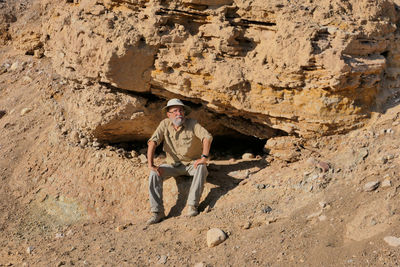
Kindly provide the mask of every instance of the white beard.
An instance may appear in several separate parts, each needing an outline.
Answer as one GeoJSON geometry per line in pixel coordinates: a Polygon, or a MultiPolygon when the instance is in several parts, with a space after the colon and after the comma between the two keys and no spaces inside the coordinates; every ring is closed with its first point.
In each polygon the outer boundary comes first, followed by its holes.
{"type": "Polygon", "coordinates": [[[182,116],[178,116],[172,119],[171,117],[170,120],[176,127],[177,127],[181,126],[184,122],[185,118],[182,116]]]}

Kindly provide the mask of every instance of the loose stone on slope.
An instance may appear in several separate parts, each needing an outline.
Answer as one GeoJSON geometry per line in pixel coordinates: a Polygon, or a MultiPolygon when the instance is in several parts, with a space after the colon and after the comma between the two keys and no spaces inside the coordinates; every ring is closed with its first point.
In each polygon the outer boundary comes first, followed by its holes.
{"type": "Polygon", "coordinates": [[[158,263],[161,264],[166,264],[168,257],[165,255],[161,255],[159,260],[158,263]]]}
{"type": "Polygon", "coordinates": [[[227,237],[225,233],[225,232],[218,228],[213,228],[207,231],[207,243],[208,247],[213,247],[218,245],[225,241],[227,237]]]}
{"type": "Polygon", "coordinates": [[[141,163],[144,163],[142,164],[147,163],[147,157],[143,154],[141,154],[141,156],[140,154],[138,158],[140,159],[141,163]]]}
{"type": "Polygon", "coordinates": [[[264,213],[270,213],[272,210],[273,209],[269,206],[265,206],[264,209],[263,207],[261,211],[264,213]]]}
{"type": "Polygon", "coordinates": [[[385,179],[382,183],[381,185],[383,189],[384,188],[391,187],[392,183],[391,184],[391,180],[387,179],[385,179]]]}
{"type": "Polygon", "coordinates": [[[244,160],[249,159],[254,159],[255,158],[254,154],[250,153],[245,153],[242,155],[242,159],[246,159],[244,160]]]}
{"type": "Polygon", "coordinates": [[[31,110],[32,112],[32,108],[25,108],[21,110],[20,115],[22,116],[30,112],[31,110]]]}
{"type": "Polygon", "coordinates": [[[387,244],[391,246],[396,247],[400,246],[400,238],[392,236],[386,236],[384,239],[384,240],[387,244]]]}
{"type": "Polygon", "coordinates": [[[380,183],[379,181],[371,181],[373,182],[369,182],[364,185],[364,191],[369,192],[373,191],[377,189],[379,187],[380,183]]]}

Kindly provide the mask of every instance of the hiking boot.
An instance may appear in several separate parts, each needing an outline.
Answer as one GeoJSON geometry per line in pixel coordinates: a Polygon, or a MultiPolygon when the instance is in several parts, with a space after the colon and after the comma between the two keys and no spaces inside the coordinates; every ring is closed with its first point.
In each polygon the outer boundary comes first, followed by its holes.
{"type": "Polygon", "coordinates": [[[187,216],[189,217],[193,217],[198,215],[199,213],[196,207],[194,206],[189,205],[188,207],[187,216]]]}
{"type": "Polygon", "coordinates": [[[152,215],[152,217],[148,220],[146,224],[149,225],[158,223],[162,221],[165,217],[164,212],[153,212],[152,215]]]}

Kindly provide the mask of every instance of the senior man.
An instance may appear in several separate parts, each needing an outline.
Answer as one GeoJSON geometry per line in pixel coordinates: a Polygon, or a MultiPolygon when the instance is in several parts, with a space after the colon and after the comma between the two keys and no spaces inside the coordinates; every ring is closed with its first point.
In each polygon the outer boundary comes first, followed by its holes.
{"type": "Polygon", "coordinates": [[[163,109],[165,110],[168,118],[164,119],[159,125],[149,140],[147,155],[150,172],[149,179],[149,196],[152,216],[147,222],[147,224],[154,224],[160,222],[165,218],[163,202],[163,181],[168,178],[184,175],[193,177],[187,201],[188,208],[187,215],[191,217],[198,215],[198,208],[199,202],[208,173],[206,165],[209,154],[212,138],[211,134],[195,120],[186,117],[190,112],[190,108],[182,103],[180,99],[171,99],[163,109]],[[166,163],[159,166],[154,165],[154,156],[156,147],[162,143],[166,156],[166,163]]]}

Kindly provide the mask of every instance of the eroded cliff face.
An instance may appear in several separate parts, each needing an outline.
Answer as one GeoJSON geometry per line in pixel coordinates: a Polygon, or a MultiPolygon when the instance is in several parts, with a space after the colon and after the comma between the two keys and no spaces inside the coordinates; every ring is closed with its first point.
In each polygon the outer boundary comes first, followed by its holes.
{"type": "Polygon", "coordinates": [[[146,99],[152,95],[162,98],[178,97],[193,105],[201,113],[208,111],[204,121],[216,122],[215,131],[221,133],[230,128],[247,135],[266,138],[282,133],[307,137],[344,132],[362,125],[371,112],[377,110],[392,97],[398,93],[399,60],[400,56],[397,4],[391,1],[323,1],[316,3],[311,0],[298,1],[228,0],[136,1],[99,0],[65,1],[59,4],[48,0],[42,2],[41,41],[44,45],[45,55],[49,57],[60,74],[70,80],[74,80],[86,86],[99,83],[112,89],[135,92],[140,95],[126,95],[100,116],[97,112],[98,123],[90,128],[96,136],[111,140],[119,134],[111,129],[118,129],[128,136],[149,136],[162,116],[155,111],[164,104],[159,103],[148,111],[146,99]],[[129,111],[122,119],[120,109],[129,111]],[[142,123],[143,119],[153,121],[152,125],[142,123]],[[129,100],[143,97],[143,101],[129,100]]]}

